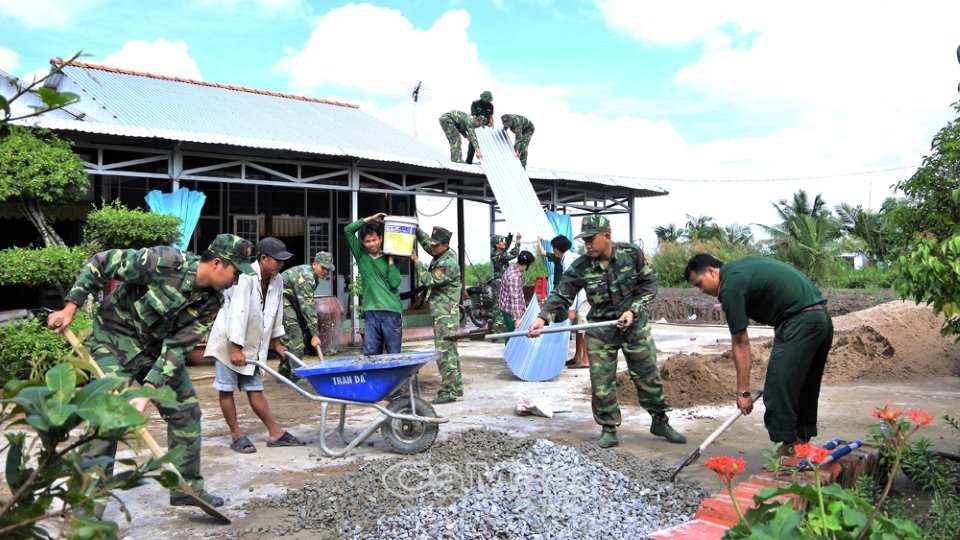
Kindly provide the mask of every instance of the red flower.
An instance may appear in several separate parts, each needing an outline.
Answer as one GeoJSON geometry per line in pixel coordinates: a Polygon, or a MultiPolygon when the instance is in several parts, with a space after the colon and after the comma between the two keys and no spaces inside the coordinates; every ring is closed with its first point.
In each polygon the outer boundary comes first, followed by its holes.
{"type": "Polygon", "coordinates": [[[891,409],[889,404],[882,409],[876,409],[872,414],[873,416],[892,424],[894,423],[902,416],[903,412],[901,408],[891,409]]]}
{"type": "Polygon", "coordinates": [[[807,460],[812,465],[816,465],[820,464],[827,459],[831,453],[830,451],[820,447],[815,446],[809,443],[805,443],[794,445],[793,450],[796,455],[807,460]]]}
{"type": "Polygon", "coordinates": [[[919,426],[917,427],[923,426],[931,422],[935,418],[928,413],[924,411],[919,409],[915,409],[908,412],[907,416],[915,423],[919,426]]]}
{"type": "Polygon", "coordinates": [[[745,459],[741,456],[735,459],[729,456],[716,456],[705,461],[704,466],[709,469],[714,471],[724,483],[729,483],[732,479],[745,470],[746,464],[745,459]]]}

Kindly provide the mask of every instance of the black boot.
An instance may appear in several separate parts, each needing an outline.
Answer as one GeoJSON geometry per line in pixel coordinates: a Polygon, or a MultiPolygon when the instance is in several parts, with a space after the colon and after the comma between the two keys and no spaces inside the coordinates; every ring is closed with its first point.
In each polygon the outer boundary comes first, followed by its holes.
{"type": "Polygon", "coordinates": [[[664,438],[668,441],[672,443],[682,444],[687,442],[686,437],[676,431],[670,426],[668,417],[664,413],[660,413],[653,416],[653,420],[651,425],[650,432],[653,434],[664,438]]]}

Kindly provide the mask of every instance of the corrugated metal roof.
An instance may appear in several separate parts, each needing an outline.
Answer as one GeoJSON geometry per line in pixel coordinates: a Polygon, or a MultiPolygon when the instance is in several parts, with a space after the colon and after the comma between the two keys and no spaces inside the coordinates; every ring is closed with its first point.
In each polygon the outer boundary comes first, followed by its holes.
{"type": "MultiPolygon", "coordinates": [[[[510,338],[504,349],[504,357],[511,372],[521,380],[534,382],[551,380],[561,373],[565,366],[569,344],[570,332],[560,332],[544,334],[537,338],[519,337],[510,338]]],[[[538,315],[541,309],[535,295],[529,303],[526,310],[517,326],[517,330],[527,330],[538,315]]],[[[552,323],[550,327],[561,327],[570,325],[570,321],[564,317],[563,321],[552,323]]]]}
{"type": "MultiPolygon", "coordinates": [[[[321,155],[340,156],[483,175],[478,166],[449,163],[446,149],[440,150],[363,112],[353,105],[252,89],[153,75],[82,63],[63,66],[62,75],[54,78],[58,90],[76,92],[82,100],[67,111],[57,111],[23,122],[59,130],[131,137],[158,138],[202,144],[219,144],[270,150],[293,151],[321,155]]],[[[645,184],[636,178],[581,173],[548,169],[531,169],[526,172],[533,180],[584,182],[636,190],[639,196],[667,195],[667,190],[645,184]]]]}
{"type": "Polygon", "coordinates": [[[515,154],[513,147],[504,130],[487,127],[476,128],[478,142],[482,153],[481,166],[494,193],[509,230],[518,231],[530,242],[538,236],[545,238],[552,238],[555,232],[544,212],[540,201],[533,189],[526,173],[515,154]]]}

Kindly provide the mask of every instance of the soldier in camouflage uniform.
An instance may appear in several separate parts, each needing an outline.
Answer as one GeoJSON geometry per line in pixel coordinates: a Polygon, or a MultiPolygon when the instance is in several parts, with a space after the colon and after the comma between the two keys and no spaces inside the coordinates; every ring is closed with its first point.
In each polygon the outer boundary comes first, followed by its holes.
{"type": "MultiPolygon", "coordinates": [[[[493,118],[494,114],[494,107],[492,103],[492,95],[490,91],[485,91],[480,94],[480,99],[476,100],[471,103],[471,114],[474,118],[475,123],[477,127],[488,126],[492,128],[494,124],[493,118]]],[[[471,142],[468,146],[466,164],[472,164],[475,151],[474,145],[471,142]]]]}
{"type": "MultiPolygon", "coordinates": [[[[317,253],[312,264],[295,266],[281,273],[284,288],[283,293],[283,325],[286,333],[280,340],[297,358],[303,358],[305,351],[305,344],[307,336],[313,351],[321,345],[318,316],[314,302],[314,295],[320,279],[329,279],[336,268],[330,253],[322,251],[317,253]]],[[[295,379],[289,362],[286,357],[282,357],[277,371],[291,380],[295,379]]]]}
{"type": "Polygon", "coordinates": [[[599,214],[583,218],[580,237],[585,243],[588,255],[579,257],[563,275],[560,284],[546,299],[542,310],[529,329],[530,336],[538,336],[542,327],[550,321],[562,321],[579,290],[584,289],[591,308],[586,318],[591,322],[617,319],[620,323],[613,327],[586,329],[592,392],[592,407],[595,420],[603,429],[597,444],[605,448],[619,445],[617,429],[621,421],[616,385],[617,351],[623,350],[630,376],[636,386],[639,402],[653,417],[650,432],[674,443],[686,443],[686,438],[671,427],[666,413],[671,410],[666,401],[656,361],[656,352],[645,308],[657,293],[658,280],[656,272],[642,251],[634,244],[611,241],[609,221],[599,214]]]}
{"type": "MultiPolygon", "coordinates": [[[[168,425],[168,448],[183,448],[182,458],[174,464],[200,497],[216,508],[223,505],[224,499],[205,491],[200,469],[201,441],[201,411],[198,397],[184,363],[184,356],[200,342],[223,301],[222,292],[237,282],[240,273],[255,274],[251,262],[253,247],[251,243],[234,235],[220,234],[200,257],[165,246],[134,250],[109,250],[96,254],[86,263],[66,297],[65,308],[48,316],[48,324],[56,333],[66,329],[88,295],[101,291],[109,280],[120,280],[121,285],[104,299],[94,318],[93,333],[87,341],[88,350],[107,376],[135,380],[145,387],[169,387],[175,392],[177,405],[173,407],[156,406],[168,425]]],[[[89,449],[90,455],[116,457],[116,443],[93,442],[89,449]]],[[[174,487],[169,495],[171,505],[191,505],[195,502],[174,487]]],[[[137,398],[130,403],[143,412],[148,402],[147,398],[137,398]]],[[[97,518],[102,517],[103,505],[98,503],[97,518]]],[[[106,467],[106,474],[112,474],[112,464],[106,467]]]]}
{"type": "Polygon", "coordinates": [[[508,233],[506,237],[494,234],[491,238],[491,266],[492,274],[491,290],[494,315],[492,329],[493,334],[506,332],[502,313],[499,307],[499,292],[503,274],[510,265],[510,261],[517,258],[520,252],[520,236],[519,232],[516,237],[517,244],[510,250],[510,246],[513,240],[513,235],[508,233]]]}
{"type": "Polygon", "coordinates": [[[482,155],[474,129],[479,126],[479,121],[473,117],[462,111],[453,110],[443,114],[439,118],[439,123],[445,134],[450,145],[451,161],[457,163],[463,163],[461,144],[462,138],[467,138],[471,144],[475,147],[477,157],[482,159],[482,155]]]}
{"type": "Polygon", "coordinates": [[[417,238],[421,246],[432,254],[433,258],[428,267],[419,262],[415,253],[410,258],[415,265],[419,284],[427,289],[434,322],[434,333],[435,349],[442,354],[437,362],[441,378],[441,387],[432,403],[441,404],[453,402],[463,394],[463,382],[456,341],[459,324],[459,303],[462,293],[461,273],[456,252],[449,248],[451,232],[441,227],[434,227],[430,236],[418,228],[417,238]]]}
{"type": "Polygon", "coordinates": [[[530,120],[520,115],[512,114],[505,114],[501,117],[503,129],[508,130],[513,132],[515,137],[515,143],[514,147],[516,155],[519,158],[524,169],[526,168],[528,152],[528,147],[535,130],[534,125],[530,120]]]}

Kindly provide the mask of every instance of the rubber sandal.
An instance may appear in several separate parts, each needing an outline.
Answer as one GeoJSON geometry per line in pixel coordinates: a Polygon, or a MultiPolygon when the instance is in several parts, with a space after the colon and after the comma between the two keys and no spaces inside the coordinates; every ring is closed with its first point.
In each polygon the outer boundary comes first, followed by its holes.
{"type": "Polygon", "coordinates": [[[284,431],[280,438],[274,441],[268,440],[267,447],[271,447],[304,446],[306,443],[288,432],[284,431]]]}
{"type": "Polygon", "coordinates": [[[251,454],[257,451],[256,447],[250,441],[247,436],[243,436],[234,440],[230,446],[233,450],[239,453],[246,454],[251,454]]]}

